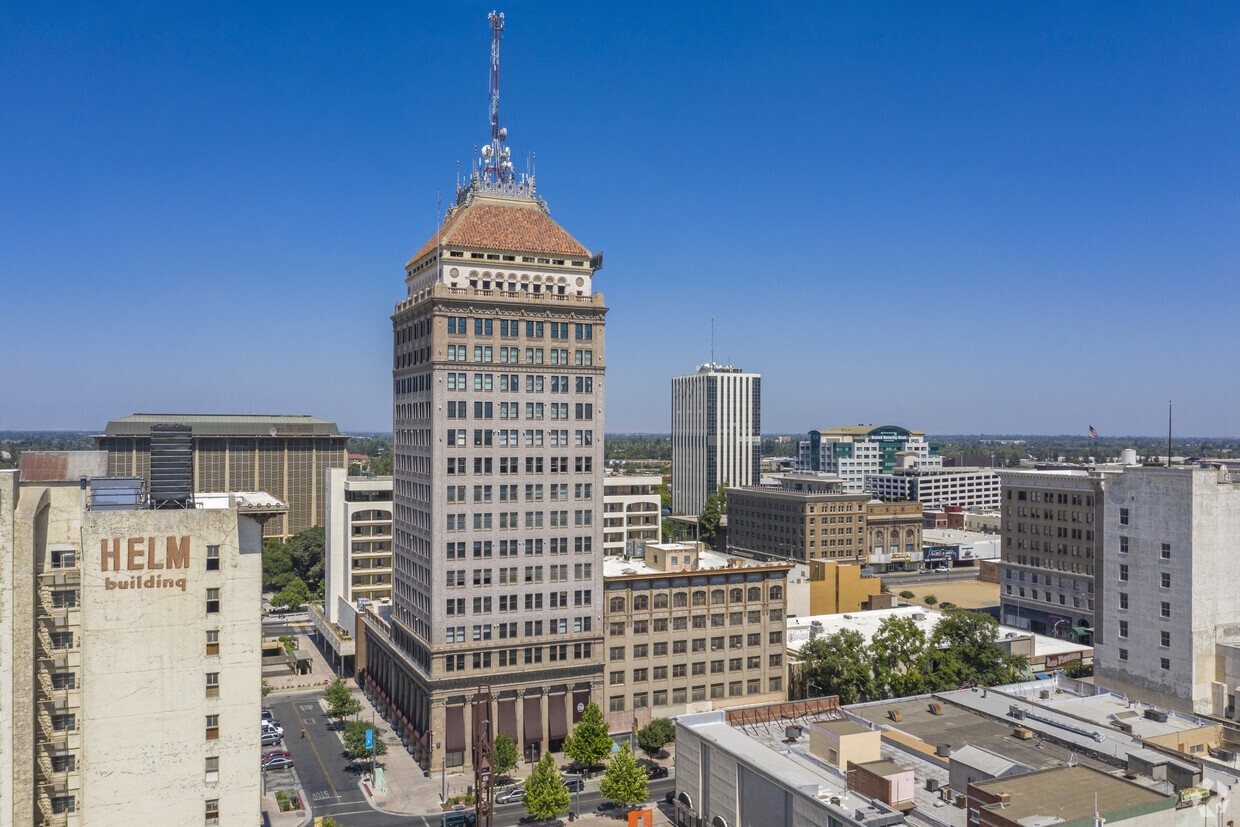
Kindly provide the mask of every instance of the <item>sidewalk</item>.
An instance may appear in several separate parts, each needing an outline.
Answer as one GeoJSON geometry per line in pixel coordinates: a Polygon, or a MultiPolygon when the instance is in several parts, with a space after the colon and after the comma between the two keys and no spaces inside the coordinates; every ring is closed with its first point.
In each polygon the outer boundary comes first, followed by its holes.
{"type": "Polygon", "coordinates": [[[262,824],[266,827],[299,827],[310,822],[312,818],[312,814],[302,798],[302,808],[281,812],[276,798],[276,790],[271,790],[268,794],[263,796],[261,804],[262,824]]]}

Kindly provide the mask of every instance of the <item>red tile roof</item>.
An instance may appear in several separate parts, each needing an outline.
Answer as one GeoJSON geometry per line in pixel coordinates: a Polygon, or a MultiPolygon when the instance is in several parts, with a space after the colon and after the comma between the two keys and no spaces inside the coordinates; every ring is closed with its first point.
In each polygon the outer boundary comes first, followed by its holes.
{"type": "Polygon", "coordinates": [[[590,251],[538,208],[534,201],[527,206],[518,204],[502,203],[476,198],[471,204],[456,210],[445,222],[439,233],[431,236],[409,263],[416,261],[435,249],[438,244],[538,254],[590,258],[590,251]]]}

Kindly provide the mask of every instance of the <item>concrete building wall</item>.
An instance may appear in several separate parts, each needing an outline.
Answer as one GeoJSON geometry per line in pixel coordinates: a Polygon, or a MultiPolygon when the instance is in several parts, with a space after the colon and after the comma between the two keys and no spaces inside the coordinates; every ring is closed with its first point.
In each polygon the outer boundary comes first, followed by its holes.
{"type": "Polygon", "coordinates": [[[866,495],[859,494],[799,492],[759,487],[730,489],[728,497],[728,543],[730,548],[793,559],[804,562],[816,559],[847,560],[863,560],[866,495]]]}
{"type": "Polygon", "coordinates": [[[1240,532],[1240,486],[1215,469],[1128,468],[1109,482],[1105,499],[1103,577],[1111,594],[1103,606],[1102,621],[1107,637],[1095,647],[1095,668],[1101,683],[1149,702],[1195,713],[1215,712],[1216,644],[1240,637],[1240,602],[1236,602],[1234,585],[1240,578],[1240,557],[1234,553],[1234,539],[1240,532]]]}
{"type": "Polygon", "coordinates": [[[261,699],[261,665],[253,646],[260,629],[261,529],[257,523],[232,511],[165,511],[88,512],[82,523],[82,610],[84,617],[82,667],[82,798],[91,823],[151,822],[200,823],[208,800],[218,801],[220,823],[239,823],[252,819],[259,806],[257,722],[261,699]],[[207,570],[208,547],[218,548],[219,569],[207,570]],[[214,777],[206,772],[208,756],[219,759],[214,777]],[[216,632],[217,655],[208,648],[208,631],[216,632]],[[218,603],[210,602],[210,589],[218,589],[218,603]],[[208,726],[211,715],[217,716],[215,733],[208,726]]]}
{"type": "Polygon", "coordinates": [[[388,477],[349,477],[345,468],[327,470],[327,493],[324,609],[330,621],[340,624],[340,602],[353,603],[361,597],[375,602],[390,601],[392,592],[392,479],[388,477]]]}
{"type": "Polygon", "coordinates": [[[661,529],[661,499],[657,489],[662,485],[662,478],[656,475],[640,476],[607,476],[603,481],[604,492],[603,539],[604,553],[610,555],[624,554],[627,542],[639,540],[656,544],[662,542],[661,529]]]}
{"type": "Polygon", "coordinates": [[[16,717],[16,705],[19,699],[15,692],[17,674],[33,674],[33,665],[29,656],[18,655],[18,642],[23,643],[21,651],[30,653],[29,634],[18,630],[15,601],[21,594],[15,587],[16,582],[29,582],[29,573],[22,571],[16,551],[15,513],[18,494],[18,472],[14,470],[0,471],[0,827],[13,827],[33,820],[29,807],[29,792],[23,792],[26,810],[20,809],[15,793],[16,770],[20,767],[27,783],[33,762],[29,740],[30,721],[23,721],[16,717]]]}

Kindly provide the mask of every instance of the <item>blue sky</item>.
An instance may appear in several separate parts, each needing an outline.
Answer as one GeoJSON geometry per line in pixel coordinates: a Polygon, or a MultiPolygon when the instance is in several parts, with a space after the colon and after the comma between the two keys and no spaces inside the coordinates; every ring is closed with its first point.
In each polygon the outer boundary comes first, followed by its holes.
{"type": "MultiPolygon", "coordinates": [[[[558,222],[607,261],[596,283],[608,300],[607,431],[668,431],[670,379],[707,359],[714,317],[717,358],[763,374],[763,430],[793,432],[842,424],[893,422],[935,433],[1050,433],[1161,434],[1172,398],[1180,435],[1237,435],[1240,225],[1240,8],[1234,4],[1070,3],[596,4],[540,2],[505,5],[501,112],[519,168],[536,151],[539,187],[558,222]]],[[[435,230],[437,189],[451,199],[457,169],[487,137],[488,4],[302,4],[10,4],[0,15],[0,274],[0,428],[94,428],[132,411],[314,413],[355,432],[390,428],[390,313],[403,288],[403,263],[435,230]]]]}

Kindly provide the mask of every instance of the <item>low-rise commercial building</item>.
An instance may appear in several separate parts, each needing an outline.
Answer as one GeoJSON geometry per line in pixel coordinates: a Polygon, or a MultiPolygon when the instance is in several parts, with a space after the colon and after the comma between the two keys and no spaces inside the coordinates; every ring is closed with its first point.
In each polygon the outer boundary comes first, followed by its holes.
{"type": "Polygon", "coordinates": [[[643,558],[610,556],[604,559],[606,643],[606,710],[613,732],[630,731],[634,721],[641,727],[653,717],[667,717],[736,705],[784,699],[786,690],[784,682],[784,633],[787,579],[791,563],[758,563],[706,550],[700,543],[646,544],[643,558]]]}
{"type": "Polygon", "coordinates": [[[909,467],[898,467],[889,474],[866,475],[864,479],[864,492],[886,500],[914,500],[922,503],[925,508],[952,506],[973,510],[986,510],[998,508],[1000,501],[1000,478],[993,469],[976,469],[921,467],[912,464],[915,458],[911,455],[905,455],[909,467]]]}
{"type": "Polygon", "coordinates": [[[944,529],[927,529],[923,529],[923,561],[927,569],[945,565],[950,567],[956,565],[971,566],[982,560],[999,560],[1001,552],[1001,539],[996,535],[967,531],[944,529]]]}
{"type": "Polygon", "coordinates": [[[867,498],[863,493],[843,493],[841,481],[833,475],[793,473],[773,475],[776,485],[770,486],[733,488],[728,491],[728,546],[742,553],[787,558],[804,562],[817,559],[853,561],[862,558],[865,520],[864,506],[867,498]]]}
{"type": "Polygon", "coordinates": [[[195,497],[194,506],[151,510],[140,478],[107,478],[107,454],[100,452],[25,453],[20,470],[0,473],[0,825],[74,825],[152,823],[253,824],[260,810],[260,749],[261,665],[259,653],[262,521],[284,512],[284,505],[261,493],[195,497]]]}
{"type": "Polygon", "coordinates": [[[661,498],[658,490],[662,484],[662,477],[658,475],[618,475],[605,477],[603,481],[603,548],[606,555],[623,555],[630,542],[641,541],[647,543],[662,543],[661,528],[661,498]]]}
{"type": "Polygon", "coordinates": [[[876,573],[920,570],[923,558],[922,545],[924,527],[921,504],[917,502],[885,502],[878,500],[869,500],[865,505],[865,531],[864,538],[865,560],[876,573]]]}
{"type": "Polygon", "coordinates": [[[110,421],[103,434],[95,436],[96,447],[108,453],[107,474],[111,476],[135,476],[143,478],[153,499],[159,497],[158,463],[152,467],[152,444],[157,455],[161,445],[189,452],[192,457],[192,480],[187,480],[193,492],[263,491],[288,504],[288,513],[268,520],[264,527],[266,537],[287,537],[314,526],[324,525],[326,514],[326,468],[347,468],[347,436],[341,435],[334,422],[308,416],[137,414],[110,421]]]}

